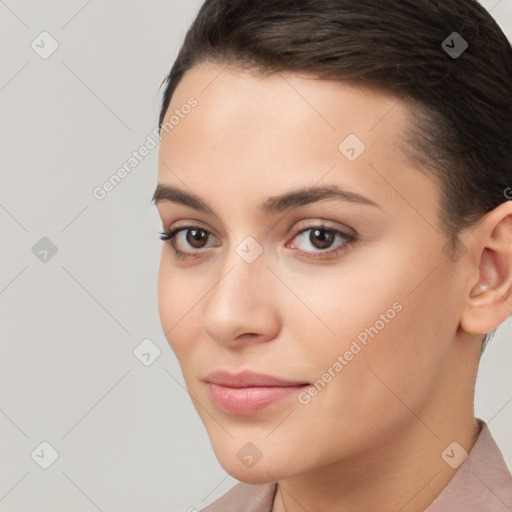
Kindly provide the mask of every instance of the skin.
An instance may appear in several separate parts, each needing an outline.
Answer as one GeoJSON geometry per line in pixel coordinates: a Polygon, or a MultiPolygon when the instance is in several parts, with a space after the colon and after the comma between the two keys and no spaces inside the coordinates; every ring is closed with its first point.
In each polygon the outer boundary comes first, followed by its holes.
{"type": "Polygon", "coordinates": [[[156,202],[163,229],[196,225],[212,235],[203,245],[190,246],[183,231],[175,242],[180,249],[200,255],[179,261],[169,240],[163,246],[159,278],[159,310],[163,328],[182,369],[186,385],[222,467],[236,479],[250,483],[279,482],[273,511],[423,511],[449,482],[455,471],[440,456],[454,440],[469,453],[480,431],[473,410],[474,385],[483,334],[500,325],[512,313],[512,201],[505,202],[459,236],[466,250],[457,261],[446,256],[446,242],[437,217],[439,192],[435,183],[401,150],[411,108],[382,92],[290,73],[267,76],[204,62],[186,74],[175,92],[167,116],[194,96],[199,104],[168,133],[163,133],[159,154],[159,183],[197,194],[215,213],[201,213],[188,206],[167,200],[156,202]],[[211,370],[222,369],[235,373],[246,369],[313,384],[347,351],[360,332],[373,325],[396,303],[402,308],[307,405],[293,398],[277,402],[257,414],[246,416],[223,413],[210,398],[204,378],[211,370]],[[374,200],[379,207],[330,198],[271,215],[261,213],[258,206],[270,197],[301,187],[334,184],[374,200]],[[297,236],[291,231],[323,224],[358,236],[351,244],[337,238],[324,250],[311,231],[297,236]],[[337,148],[348,134],[357,134],[367,149],[352,163],[337,148]],[[252,236],[264,251],[253,263],[246,263],[235,250],[247,236],[252,236]],[[248,468],[236,454],[249,441],[263,454],[257,463],[248,468]],[[301,255],[341,248],[339,254],[311,260],[301,255]]]}

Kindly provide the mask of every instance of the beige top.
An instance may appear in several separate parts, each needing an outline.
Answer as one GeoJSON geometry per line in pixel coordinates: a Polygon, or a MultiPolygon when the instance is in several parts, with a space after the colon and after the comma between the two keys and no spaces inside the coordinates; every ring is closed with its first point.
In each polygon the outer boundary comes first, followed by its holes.
{"type": "MultiPolygon", "coordinates": [[[[478,420],[482,429],[476,442],[471,450],[467,459],[461,464],[448,484],[432,503],[428,507],[425,512],[512,512],[512,476],[506,465],[502,455],[485,422],[478,420]]],[[[240,482],[214,502],[205,508],[200,512],[271,512],[277,488],[277,482],[256,485],[240,482]]]]}

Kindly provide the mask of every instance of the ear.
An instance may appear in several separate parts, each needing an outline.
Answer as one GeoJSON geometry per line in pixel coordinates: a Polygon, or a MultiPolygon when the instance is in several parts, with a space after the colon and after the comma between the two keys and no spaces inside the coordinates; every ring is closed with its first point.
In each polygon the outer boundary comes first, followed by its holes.
{"type": "Polygon", "coordinates": [[[484,216],[475,229],[464,242],[469,247],[468,252],[476,274],[473,273],[468,284],[468,292],[460,321],[461,327],[464,331],[475,334],[483,334],[496,328],[504,322],[512,313],[512,201],[506,201],[484,216]]]}

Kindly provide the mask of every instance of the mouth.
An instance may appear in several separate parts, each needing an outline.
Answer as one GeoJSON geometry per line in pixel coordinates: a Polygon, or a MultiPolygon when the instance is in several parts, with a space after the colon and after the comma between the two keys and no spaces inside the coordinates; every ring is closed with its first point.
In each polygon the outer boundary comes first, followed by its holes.
{"type": "Polygon", "coordinates": [[[224,371],[216,371],[209,374],[205,380],[208,386],[210,396],[217,407],[225,413],[237,415],[247,415],[254,414],[278,402],[295,397],[301,389],[311,384],[302,381],[292,380],[287,380],[269,375],[245,371],[234,375],[224,371]]]}

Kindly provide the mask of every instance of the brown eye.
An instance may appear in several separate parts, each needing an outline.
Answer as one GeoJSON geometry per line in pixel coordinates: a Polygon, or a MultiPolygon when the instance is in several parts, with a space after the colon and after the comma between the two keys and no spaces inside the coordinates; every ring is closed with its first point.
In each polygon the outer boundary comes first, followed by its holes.
{"type": "Polygon", "coordinates": [[[335,239],[334,230],[320,229],[311,229],[310,232],[309,241],[315,248],[320,249],[324,249],[328,248],[332,244],[335,239]]]}
{"type": "Polygon", "coordinates": [[[188,244],[192,247],[198,249],[203,248],[208,239],[209,234],[206,230],[193,228],[195,229],[187,229],[186,231],[187,233],[185,239],[188,244]]]}
{"type": "Polygon", "coordinates": [[[161,233],[160,239],[164,241],[170,242],[176,253],[179,257],[194,256],[199,256],[203,251],[198,251],[207,247],[220,244],[211,244],[207,245],[211,237],[212,241],[217,240],[209,231],[197,226],[184,227],[179,227],[168,232],[161,233]]]}
{"type": "Polygon", "coordinates": [[[293,249],[298,249],[300,256],[312,259],[326,257],[332,257],[347,248],[350,244],[356,240],[356,236],[336,229],[324,226],[310,226],[310,227],[296,231],[291,245],[293,249]],[[336,243],[337,239],[340,242],[336,243]]]}

